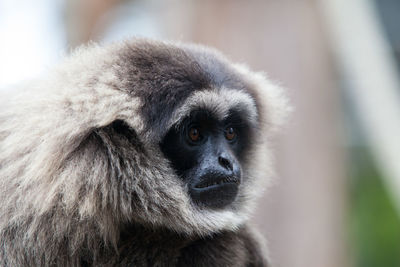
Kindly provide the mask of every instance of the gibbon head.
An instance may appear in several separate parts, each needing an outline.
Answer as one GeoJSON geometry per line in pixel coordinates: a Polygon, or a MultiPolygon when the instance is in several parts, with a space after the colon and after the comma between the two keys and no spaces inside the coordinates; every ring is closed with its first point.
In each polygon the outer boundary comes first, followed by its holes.
{"type": "Polygon", "coordinates": [[[245,66],[231,63],[215,50],[203,46],[141,39],[136,39],[106,47],[93,46],[80,48],[46,79],[30,90],[23,90],[16,98],[25,112],[14,111],[29,123],[13,130],[17,137],[7,140],[15,148],[6,155],[12,158],[14,153],[25,151],[26,155],[15,170],[6,169],[32,192],[26,197],[25,212],[43,214],[60,211],[64,217],[80,221],[96,221],[100,230],[107,236],[130,224],[139,224],[149,227],[164,227],[180,233],[205,235],[217,231],[235,229],[247,220],[257,196],[273,174],[272,160],[268,141],[273,132],[279,127],[287,111],[287,105],[280,88],[269,81],[261,74],[249,71],[245,66]],[[26,141],[22,136],[31,136],[26,141]]]}

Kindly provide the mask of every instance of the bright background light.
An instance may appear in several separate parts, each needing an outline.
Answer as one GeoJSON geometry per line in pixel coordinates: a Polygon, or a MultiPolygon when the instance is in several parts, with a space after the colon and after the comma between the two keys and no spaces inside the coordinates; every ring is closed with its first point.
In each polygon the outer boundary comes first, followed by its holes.
{"type": "Polygon", "coordinates": [[[12,0],[2,0],[0,3],[0,36],[2,37],[0,43],[0,88],[12,84],[18,83],[19,81],[29,79],[38,76],[44,70],[58,61],[61,56],[65,53],[66,48],[65,33],[63,29],[62,14],[62,1],[54,0],[18,0],[18,4],[12,0]]]}

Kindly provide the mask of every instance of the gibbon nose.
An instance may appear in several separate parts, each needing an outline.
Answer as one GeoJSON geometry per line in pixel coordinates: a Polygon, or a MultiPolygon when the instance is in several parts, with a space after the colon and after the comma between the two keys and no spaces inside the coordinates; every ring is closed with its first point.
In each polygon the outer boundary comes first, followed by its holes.
{"type": "Polygon", "coordinates": [[[229,171],[233,171],[233,165],[232,160],[230,160],[227,156],[222,154],[222,155],[219,156],[218,159],[219,164],[224,168],[229,171]]]}

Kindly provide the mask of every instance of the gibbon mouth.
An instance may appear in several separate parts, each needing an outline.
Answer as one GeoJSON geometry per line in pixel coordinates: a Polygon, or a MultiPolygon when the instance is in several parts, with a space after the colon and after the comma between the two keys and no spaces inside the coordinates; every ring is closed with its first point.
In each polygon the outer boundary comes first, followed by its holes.
{"type": "Polygon", "coordinates": [[[209,177],[212,179],[203,179],[205,180],[201,182],[196,184],[194,187],[196,189],[209,189],[218,187],[225,184],[234,184],[239,185],[241,180],[234,176],[230,176],[228,177],[209,177]]]}
{"type": "Polygon", "coordinates": [[[240,177],[234,176],[223,176],[207,175],[206,177],[202,177],[202,181],[190,187],[189,191],[192,198],[195,203],[201,207],[204,207],[214,209],[221,209],[229,205],[235,200],[239,190],[240,181],[240,177]]]}

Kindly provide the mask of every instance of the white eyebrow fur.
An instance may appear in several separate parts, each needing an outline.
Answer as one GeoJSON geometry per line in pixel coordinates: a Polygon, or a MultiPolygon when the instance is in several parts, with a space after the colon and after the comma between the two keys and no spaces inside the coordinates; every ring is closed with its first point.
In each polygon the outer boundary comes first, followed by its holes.
{"type": "Polygon", "coordinates": [[[185,104],[175,111],[170,121],[169,125],[176,125],[183,119],[190,114],[190,112],[196,109],[205,109],[212,113],[217,119],[222,120],[228,116],[231,109],[235,109],[246,116],[246,117],[251,124],[256,125],[258,117],[256,105],[254,99],[248,94],[243,91],[225,88],[221,88],[220,90],[213,90],[197,91],[190,96],[185,102],[185,104]]]}

